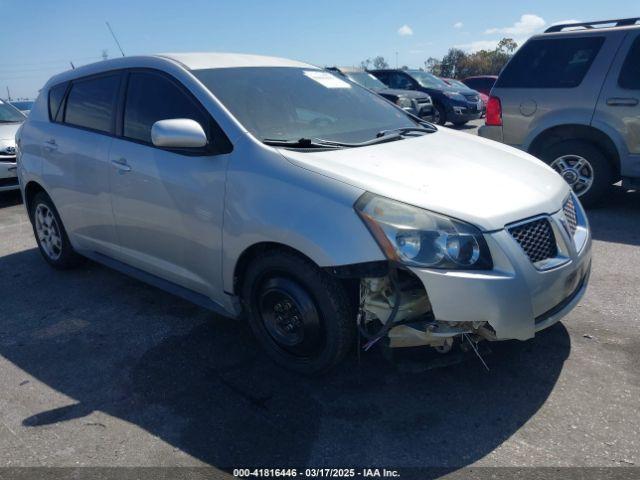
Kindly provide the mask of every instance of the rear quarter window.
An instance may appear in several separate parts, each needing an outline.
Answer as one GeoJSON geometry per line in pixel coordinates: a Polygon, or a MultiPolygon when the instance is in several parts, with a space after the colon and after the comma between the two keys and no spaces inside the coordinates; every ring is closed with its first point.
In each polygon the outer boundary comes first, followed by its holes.
{"type": "Polygon", "coordinates": [[[527,42],[507,65],[496,83],[496,88],[574,88],[580,85],[598,53],[604,42],[604,37],[591,37],[537,39],[527,42]]]}
{"type": "Polygon", "coordinates": [[[60,115],[58,115],[63,98],[67,88],[67,83],[64,83],[53,86],[49,91],[48,102],[49,117],[51,121],[60,121],[60,115]]]}
{"type": "Polygon", "coordinates": [[[620,87],[624,89],[640,90],[640,36],[638,36],[633,43],[626,57],[623,65],[620,71],[618,82],[620,87]]]}

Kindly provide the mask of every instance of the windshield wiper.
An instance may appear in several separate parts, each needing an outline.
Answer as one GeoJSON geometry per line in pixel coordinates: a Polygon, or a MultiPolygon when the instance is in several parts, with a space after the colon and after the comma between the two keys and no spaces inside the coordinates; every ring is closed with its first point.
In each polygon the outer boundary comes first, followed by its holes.
{"type": "Polygon", "coordinates": [[[381,131],[376,134],[376,138],[384,137],[391,133],[396,133],[400,135],[406,133],[416,132],[429,133],[433,133],[437,131],[435,128],[415,127],[400,127],[400,128],[384,130],[381,131]]]}
{"type": "Polygon", "coordinates": [[[299,148],[340,148],[341,146],[329,141],[325,141],[320,139],[301,138],[297,140],[277,139],[263,139],[262,141],[267,145],[278,147],[299,148]]]}

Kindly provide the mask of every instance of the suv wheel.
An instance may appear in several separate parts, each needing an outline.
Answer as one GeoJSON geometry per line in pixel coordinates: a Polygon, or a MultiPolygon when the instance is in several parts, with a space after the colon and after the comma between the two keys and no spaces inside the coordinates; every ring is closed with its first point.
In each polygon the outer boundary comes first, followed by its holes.
{"type": "Polygon", "coordinates": [[[326,372],[342,360],[353,344],[355,331],[355,319],[351,314],[350,304],[344,290],[338,281],[309,261],[290,252],[275,250],[260,256],[248,268],[242,288],[242,299],[251,328],[268,355],[283,367],[304,374],[320,374],[326,372]]]}
{"type": "Polygon", "coordinates": [[[433,122],[437,124],[442,126],[446,124],[447,120],[447,117],[446,110],[442,105],[438,104],[434,104],[434,107],[433,122]]]}
{"type": "Polygon", "coordinates": [[[56,209],[48,195],[43,192],[38,192],[31,203],[30,215],[36,239],[40,252],[46,261],[55,268],[62,269],[67,269],[72,268],[78,265],[83,261],[83,257],[76,253],[70,243],[62,222],[56,209]]]}
{"type": "Polygon", "coordinates": [[[542,159],[561,175],[580,199],[584,206],[588,207],[596,205],[605,195],[610,188],[613,181],[613,170],[611,164],[598,148],[585,141],[571,140],[552,145],[542,153],[542,159]]]}

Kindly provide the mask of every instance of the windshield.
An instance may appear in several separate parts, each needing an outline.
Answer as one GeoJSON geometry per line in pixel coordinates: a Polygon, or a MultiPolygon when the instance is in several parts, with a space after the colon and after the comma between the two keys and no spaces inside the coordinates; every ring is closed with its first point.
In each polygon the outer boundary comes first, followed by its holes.
{"type": "Polygon", "coordinates": [[[429,88],[450,88],[444,81],[433,75],[423,71],[416,70],[408,72],[421,86],[429,88]]]}
{"type": "Polygon", "coordinates": [[[239,67],[231,68],[197,70],[193,73],[255,137],[261,140],[287,140],[294,141],[304,138],[319,138],[341,142],[362,142],[375,138],[379,131],[418,126],[405,113],[377,95],[361,87],[351,84],[328,72],[320,70],[286,67],[239,67]]]}
{"type": "Polygon", "coordinates": [[[23,122],[26,117],[18,110],[12,106],[8,104],[4,103],[0,103],[0,123],[4,123],[23,122]]]}
{"type": "Polygon", "coordinates": [[[364,87],[372,89],[385,89],[388,87],[374,76],[366,72],[348,72],[346,75],[349,79],[358,84],[364,87]]]}
{"type": "Polygon", "coordinates": [[[18,101],[16,102],[11,102],[11,104],[15,107],[20,110],[31,110],[32,107],[34,102],[32,101],[18,101]]]}

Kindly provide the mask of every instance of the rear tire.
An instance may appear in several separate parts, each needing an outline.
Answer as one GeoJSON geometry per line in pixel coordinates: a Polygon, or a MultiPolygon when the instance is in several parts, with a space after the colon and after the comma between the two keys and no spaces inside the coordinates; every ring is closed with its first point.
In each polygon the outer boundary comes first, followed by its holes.
{"type": "Polygon", "coordinates": [[[562,176],[572,188],[585,207],[592,207],[598,205],[609,191],[614,180],[614,170],[611,164],[602,152],[595,146],[585,141],[579,140],[569,140],[552,145],[544,150],[541,155],[542,159],[562,176]]]}
{"type": "Polygon", "coordinates": [[[52,266],[57,269],[70,269],[78,266],[84,261],[84,257],[80,256],[73,248],[69,241],[66,231],[55,206],[49,196],[45,192],[40,192],[35,195],[30,205],[30,216],[35,236],[40,252],[45,260],[52,266]]]}
{"type": "Polygon", "coordinates": [[[307,375],[315,375],[327,372],[343,359],[353,345],[356,325],[349,300],[342,285],[335,279],[307,259],[286,250],[272,250],[258,257],[249,266],[242,285],[242,300],[251,329],[266,352],[275,362],[287,369],[307,375]]]}

